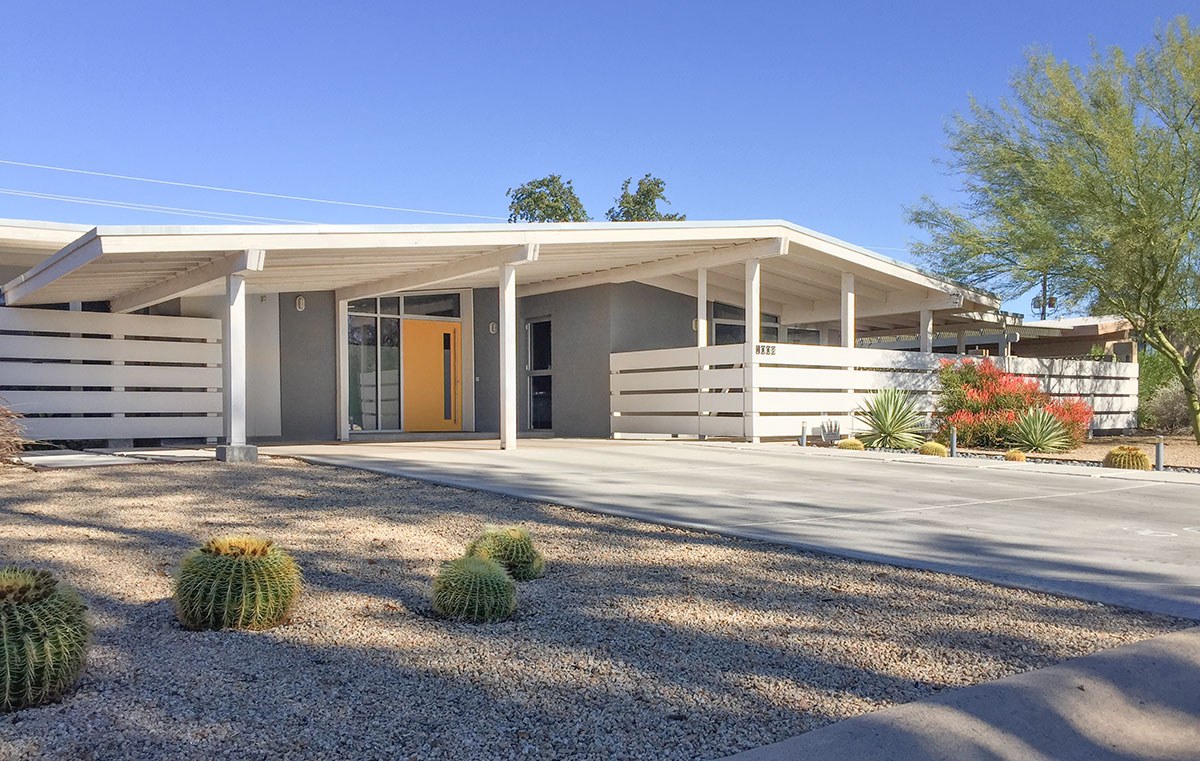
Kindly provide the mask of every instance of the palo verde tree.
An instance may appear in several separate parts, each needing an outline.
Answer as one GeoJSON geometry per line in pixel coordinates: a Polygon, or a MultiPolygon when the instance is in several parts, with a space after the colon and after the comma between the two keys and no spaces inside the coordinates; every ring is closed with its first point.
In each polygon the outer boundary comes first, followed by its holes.
{"type": "Polygon", "coordinates": [[[606,217],[609,221],[619,222],[640,221],[684,221],[687,215],[665,213],[658,211],[658,201],[671,205],[665,196],[665,181],[648,173],[640,179],[633,193],[629,189],[633,178],[628,178],[623,182],[620,195],[614,199],[615,206],[607,210],[606,217]]]}
{"type": "Polygon", "coordinates": [[[529,181],[515,188],[508,188],[505,196],[511,198],[508,222],[586,222],[590,219],[574,190],[570,179],[564,182],[559,174],[550,174],[545,177],[529,181]]]}
{"type": "Polygon", "coordinates": [[[967,112],[954,115],[947,126],[950,169],[962,178],[963,204],[944,206],[927,197],[907,210],[910,221],[927,231],[929,241],[915,245],[914,252],[939,272],[1013,296],[1047,278],[1056,292],[1096,313],[1118,313],[1130,321],[1138,335],[1165,357],[1185,388],[1195,438],[1200,443],[1200,401],[1197,396],[1196,373],[1200,347],[1200,34],[1183,16],[1157,32],[1156,41],[1130,58],[1117,47],[1095,51],[1086,67],[1075,66],[1046,52],[1030,52],[1025,67],[1012,78],[1012,96],[993,107],[972,100],[967,112]]]}

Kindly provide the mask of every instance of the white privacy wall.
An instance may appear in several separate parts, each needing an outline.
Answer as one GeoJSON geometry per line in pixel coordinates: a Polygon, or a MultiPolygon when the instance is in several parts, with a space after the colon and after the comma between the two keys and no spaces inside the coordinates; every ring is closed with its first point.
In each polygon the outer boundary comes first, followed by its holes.
{"type": "MultiPolygon", "coordinates": [[[[247,298],[247,436],[252,437],[277,437],[281,435],[280,350],[279,298],[277,294],[250,294],[247,298]]],[[[195,317],[206,317],[220,320],[224,312],[225,298],[219,297],[185,297],[180,299],[180,314],[195,317]]],[[[312,351],[333,351],[333,347],[307,347],[312,351]]]]}
{"type": "Polygon", "coordinates": [[[65,440],[216,437],[222,434],[221,323],[216,320],[173,317],[0,307],[0,396],[10,408],[26,417],[21,422],[26,438],[46,441],[65,440]]]}
{"type": "MultiPolygon", "coordinates": [[[[755,344],[752,363],[746,364],[742,344],[618,353],[610,355],[610,386],[611,430],[614,435],[697,435],[752,438],[798,436],[805,425],[811,433],[833,425],[846,434],[862,428],[853,415],[870,393],[885,388],[902,388],[917,395],[919,409],[930,415],[936,405],[937,371],[942,360],[961,358],[956,355],[870,349],[782,344],[755,344]]],[[[1094,361],[991,357],[998,366],[1016,374],[1036,378],[1050,396],[1065,398],[1080,397],[1095,408],[1094,430],[1131,428],[1137,424],[1138,364],[1094,361]]]]}

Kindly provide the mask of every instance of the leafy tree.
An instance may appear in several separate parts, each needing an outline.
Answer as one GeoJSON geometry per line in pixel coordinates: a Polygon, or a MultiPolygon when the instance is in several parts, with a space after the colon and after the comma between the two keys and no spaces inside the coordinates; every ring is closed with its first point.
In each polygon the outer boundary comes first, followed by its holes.
{"type": "Polygon", "coordinates": [[[590,219],[574,190],[570,180],[564,182],[559,174],[550,174],[545,177],[527,182],[515,188],[509,188],[506,192],[506,196],[512,199],[509,206],[509,222],[586,222],[590,219]]]}
{"type": "Polygon", "coordinates": [[[1012,81],[1012,97],[993,107],[972,100],[967,114],[956,114],[947,125],[950,169],[962,177],[963,205],[946,207],[927,197],[907,210],[909,220],[928,232],[929,242],[916,244],[913,251],[941,273],[1016,296],[1047,276],[1057,292],[1097,313],[1119,313],[1132,323],[1138,336],[1162,354],[1185,389],[1194,436],[1200,443],[1200,401],[1197,397],[1196,369],[1200,356],[1200,33],[1183,16],[1159,31],[1155,42],[1130,59],[1118,47],[1095,51],[1086,69],[1034,50],[1012,81]]]}
{"type": "Polygon", "coordinates": [[[665,197],[665,182],[648,173],[640,179],[634,192],[630,193],[631,177],[623,182],[620,196],[614,198],[616,206],[607,210],[606,217],[609,221],[619,222],[638,221],[684,221],[687,215],[679,214],[668,214],[660,212],[657,207],[659,200],[668,206],[670,203],[665,197]]]}

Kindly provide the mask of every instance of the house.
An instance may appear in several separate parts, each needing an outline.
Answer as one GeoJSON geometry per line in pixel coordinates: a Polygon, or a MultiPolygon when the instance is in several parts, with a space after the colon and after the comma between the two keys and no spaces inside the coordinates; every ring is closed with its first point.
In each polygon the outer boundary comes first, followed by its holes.
{"type": "Polygon", "coordinates": [[[515,446],[519,430],[562,436],[657,435],[791,436],[798,427],[834,415],[846,420],[856,397],[881,383],[901,382],[927,395],[935,332],[977,330],[997,324],[997,297],[852,245],[784,221],[442,225],[78,226],[0,219],[0,395],[25,416],[29,436],[50,440],[222,439],[222,456],[238,458],[250,442],[369,439],[419,433],[494,432],[505,448],[515,446]],[[917,352],[876,352],[856,347],[859,337],[889,332],[918,335],[917,352]],[[798,369],[820,367],[837,371],[806,379],[798,369]]]}
{"type": "MultiPolygon", "coordinates": [[[[1109,358],[1122,362],[1138,362],[1137,344],[1131,322],[1117,315],[1091,316],[1025,321],[1018,315],[996,313],[996,325],[975,330],[935,334],[933,342],[934,351],[940,352],[1045,358],[1077,358],[1090,357],[1109,358]]],[[[915,335],[870,336],[860,343],[877,348],[900,349],[915,349],[920,343],[915,335]]]]}

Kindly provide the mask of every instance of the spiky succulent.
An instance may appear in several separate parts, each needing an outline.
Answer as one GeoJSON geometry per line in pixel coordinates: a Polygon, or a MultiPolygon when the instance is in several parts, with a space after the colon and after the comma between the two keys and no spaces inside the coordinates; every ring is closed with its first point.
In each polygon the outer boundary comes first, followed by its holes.
{"type": "Polygon", "coordinates": [[[948,457],[949,453],[948,448],[944,445],[936,441],[926,441],[918,448],[918,453],[922,455],[941,457],[948,457]]]}
{"type": "Polygon", "coordinates": [[[433,583],[432,605],[436,613],[446,618],[481,623],[501,620],[511,615],[516,609],[517,595],[515,582],[502,565],[493,559],[472,555],[466,555],[443,565],[433,583]]]}
{"type": "Polygon", "coordinates": [[[1107,453],[1102,463],[1104,467],[1122,469],[1141,470],[1148,471],[1153,468],[1148,454],[1136,446],[1129,446],[1123,445],[1114,448],[1107,453]]]}
{"type": "Polygon", "coordinates": [[[865,450],[865,446],[862,441],[853,437],[839,440],[836,445],[838,449],[860,451],[865,450]]]}
{"type": "Polygon", "coordinates": [[[873,448],[906,449],[917,448],[921,442],[920,432],[925,423],[925,416],[917,409],[916,398],[908,392],[898,388],[887,388],[871,394],[855,414],[856,418],[867,426],[868,431],[859,437],[865,446],[873,448]]]}
{"type": "Polygon", "coordinates": [[[1019,449],[1010,449],[1004,454],[1005,461],[1026,462],[1027,458],[1025,452],[1019,449]]]}
{"type": "Polygon", "coordinates": [[[1017,418],[1011,435],[1013,443],[1021,450],[1036,452],[1061,452],[1071,447],[1070,434],[1060,419],[1044,408],[1030,408],[1017,418]]]}
{"type": "Polygon", "coordinates": [[[0,711],[10,711],[38,705],[56,697],[75,681],[83,667],[90,634],[84,602],[75,590],[59,583],[49,572],[12,566],[0,569],[0,711]]]}
{"type": "Polygon", "coordinates": [[[287,616],[302,586],[302,571],[291,556],[268,539],[244,536],[219,536],[211,539],[202,546],[189,551],[183,558],[176,578],[174,598],[177,615],[185,627],[191,629],[267,629],[277,624],[287,616]]]}
{"type": "Polygon", "coordinates": [[[484,533],[468,545],[466,554],[493,559],[500,563],[516,581],[521,581],[539,578],[545,574],[545,562],[543,556],[534,546],[531,538],[527,531],[517,526],[499,527],[490,526],[485,528],[484,533]]]}

